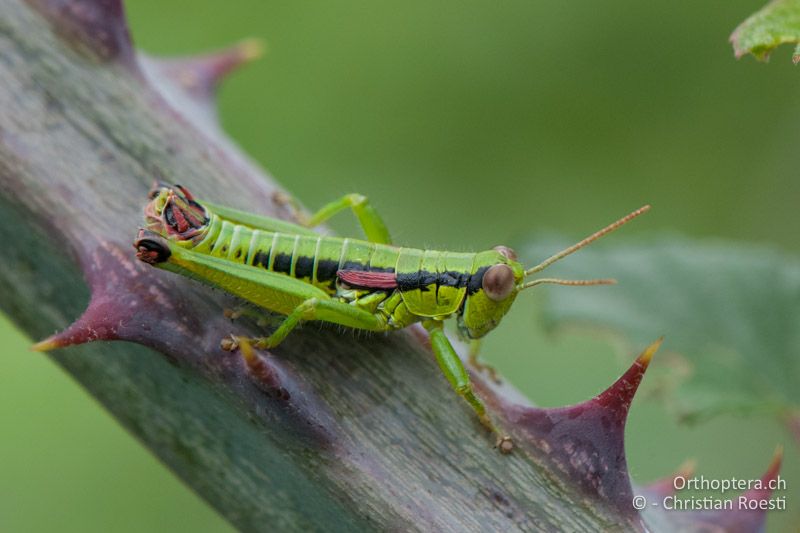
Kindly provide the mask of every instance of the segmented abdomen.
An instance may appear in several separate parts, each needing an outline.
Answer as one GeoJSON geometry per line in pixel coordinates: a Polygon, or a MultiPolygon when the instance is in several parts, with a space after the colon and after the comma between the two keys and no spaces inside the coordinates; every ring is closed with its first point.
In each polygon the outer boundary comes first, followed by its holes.
{"type": "Polygon", "coordinates": [[[336,292],[337,272],[345,270],[369,271],[393,273],[397,262],[398,248],[375,244],[363,241],[324,236],[287,234],[253,229],[246,226],[236,225],[213,215],[206,236],[194,246],[194,250],[239,263],[249,265],[284,274],[312,283],[331,294],[336,292]]]}
{"type": "Polygon", "coordinates": [[[330,294],[336,294],[336,279],[341,279],[353,287],[369,291],[387,291],[396,290],[401,294],[405,307],[412,313],[419,316],[444,316],[455,312],[474,283],[480,283],[480,278],[472,273],[475,254],[402,248],[354,239],[309,235],[288,234],[258,230],[226,221],[217,216],[212,216],[206,236],[193,247],[196,251],[240,263],[287,275],[314,284],[330,294]],[[358,275],[367,271],[370,276],[358,275]]]}

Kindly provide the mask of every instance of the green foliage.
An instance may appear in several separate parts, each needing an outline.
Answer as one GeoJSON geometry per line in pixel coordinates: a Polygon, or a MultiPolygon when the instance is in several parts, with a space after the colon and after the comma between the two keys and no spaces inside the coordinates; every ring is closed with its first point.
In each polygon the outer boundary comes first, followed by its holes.
{"type": "MultiPolygon", "coordinates": [[[[782,44],[800,42],[800,0],[774,0],[740,24],[731,36],[731,38],[737,58],[750,53],[760,60],[766,60],[773,49],[782,44]]],[[[800,43],[795,49],[793,59],[795,63],[800,62],[800,43]]]]}
{"type": "MultiPolygon", "coordinates": [[[[567,322],[613,327],[639,346],[661,335],[666,336],[665,351],[676,353],[673,368],[681,383],[673,392],[673,404],[681,418],[691,421],[724,412],[766,412],[781,416],[788,414],[800,404],[800,259],[762,246],[674,237],[665,237],[633,245],[588,249],[547,273],[569,278],[588,278],[610,275],[618,278],[618,286],[574,289],[552,288],[547,295],[544,314],[550,326],[567,322]]],[[[525,250],[525,258],[544,258],[561,246],[557,243],[541,241],[525,250]]]]}

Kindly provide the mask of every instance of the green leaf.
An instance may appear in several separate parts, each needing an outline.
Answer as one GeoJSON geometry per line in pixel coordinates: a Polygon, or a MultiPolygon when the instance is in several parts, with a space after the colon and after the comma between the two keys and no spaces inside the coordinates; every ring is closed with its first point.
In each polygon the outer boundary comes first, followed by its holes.
{"type": "MultiPolygon", "coordinates": [[[[546,275],[577,279],[613,276],[620,282],[617,286],[580,288],[554,287],[546,289],[544,316],[546,323],[552,326],[567,322],[613,328],[641,347],[662,335],[666,338],[664,349],[676,354],[684,375],[681,384],[673,391],[671,404],[682,418],[691,421],[723,412],[766,412],[783,417],[800,405],[800,258],[761,246],[673,237],[664,237],[642,244],[587,249],[549,269],[546,275]]],[[[524,250],[523,257],[532,265],[569,242],[540,241],[524,250]]]]}
{"type": "MultiPolygon", "coordinates": [[[[730,37],[737,59],[748,53],[753,54],[758,60],[766,60],[773,49],[784,43],[800,43],[800,0],[774,0],[740,24],[730,37]]],[[[800,61],[800,44],[795,49],[793,59],[796,64],[800,61]]]]}

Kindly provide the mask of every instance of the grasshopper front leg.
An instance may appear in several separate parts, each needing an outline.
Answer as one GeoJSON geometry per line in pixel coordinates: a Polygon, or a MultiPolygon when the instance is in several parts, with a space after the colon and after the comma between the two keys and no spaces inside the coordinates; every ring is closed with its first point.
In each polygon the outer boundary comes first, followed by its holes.
{"type": "Polygon", "coordinates": [[[484,403],[474,394],[469,376],[460,358],[445,335],[442,321],[426,320],[422,324],[429,333],[432,350],[443,373],[450,383],[452,388],[473,408],[482,424],[492,432],[497,433],[496,429],[486,413],[484,403]]]}

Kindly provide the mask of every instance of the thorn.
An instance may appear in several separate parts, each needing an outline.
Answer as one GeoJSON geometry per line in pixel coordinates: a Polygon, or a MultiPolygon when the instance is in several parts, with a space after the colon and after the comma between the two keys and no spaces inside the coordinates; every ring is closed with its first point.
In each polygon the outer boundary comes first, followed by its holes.
{"type": "Polygon", "coordinates": [[[56,349],[83,344],[100,340],[115,340],[119,338],[116,326],[107,321],[105,316],[98,316],[97,307],[92,301],[83,315],[76,320],[65,329],[43,340],[32,345],[30,349],[37,352],[46,352],[56,349]]]}
{"type": "Polygon", "coordinates": [[[30,4],[50,21],[56,29],[55,34],[83,51],[89,51],[102,61],[118,61],[135,71],[137,68],[135,55],[129,32],[122,0],[86,1],[40,0],[31,0],[30,4]]]}
{"type": "MultiPolygon", "coordinates": [[[[682,530],[725,531],[738,531],[742,532],[763,531],[766,519],[767,511],[759,506],[753,507],[740,505],[731,509],[723,509],[710,512],[702,511],[692,511],[688,513],[677,515],[678,525],[683,526],[682,530]]],[[[779,445],[776,449],[767,471],[761,476],[762,488],[752,488],[737,498],[737,501],[744,499],[746,501],[762,502],[770,499],[777,478],[781,467],[783,452],[783,447],[779,445]]]]}
{"type": "Polygon", "coordinates": [[[56,335],[47,338],[34,344],[29,349],[36,352],[46,352],[65,346],[58,340],[56,335]]]}
{"type": "Polygon", "coordinates": [[[662,344],[664,340],[664,336],[662,336],[648,346],[637,359],[637,362],[642,365],[646,369],[649,365],[651,360],[662,344]]]}
{"type": "Polygon", "coordinates": [[[104,243],[81,256],[81,264],[90,293],[89,301],[82,314],[62,330],[34,344],[31,349],[39,352],[97,341],[118,340],[122,339],[139,342],[144,338],[153,336],[170,314],[176,314],[169,301],[164,294],[166,290],[147,275],[147,267],[134,260],[129,250],[113,245],[104,243]]]}
{"type": "Polygon", "coordinates": [[[263,57],[267,49],[266,43],[263,39],[255,38],[249,38],[242,41],[237,45],[243,62],[249,62],[263,57]]]}
{"type": "Polygon", "coordinates": [[[495,403],[497,411],[505,420],[504,428],[516,427],[515,443],[521,448],[547,460],[571,482],[577,485],[585,492],[607,503],[626,516],[635,517],[636,513],[630,504],[633,495],[624,448],[624,433],[628,410],[645,372],[654,354],[662,343],[662,339],[658,339],[643,351],[624,374],[609,387],[598,395],[579,404],[556,408],[537,408],[500,401],[495,403]]]}
{"type": "MultiPolygon", "coordinates": [[[[779,444],[776,448],[767,470],[761,477],[762,484],[762,488],[752,488],[740,496],[748,501],[759,501],[768,500],[771,496],[782,465],[783,453],[783,446],[779,444]]],[[[765,520],[765,511],[759,509],[761,519],[765,520]]]]}
{"type": "Polygon", "coordinates": [[[184,57],[161,59],[157,61],[163,73],[172,79],[187,92],[198,98],[210,98],[219,82],[227,75],[237,68],[262,56],[267,46],[262,39],[251,38],[219,51],[202,55],[184,57]]]}
{"type": "Polygon", "coordinates": [[[677,477],[683,477],[685,478],[692,477],[696,471],[697,467],[697,461],[694,459],[688,459],[679,466],[677,470],[673,476],[673,479],[677,477]]]}
{"type": "Polygon", "coordinates": [[[761,478],[763,488],[758,489],[754,488],[747,491],[742,496],[750,500],[760,501],[769,498],[773,490],[769,487],[773,486],[772,482],[777,479],[779,473],[781,468],[783,456],[783,446],[779,444],[776,448],[769,465],[761,478]]]}
{"type": "Polygon", "coordinates": [[[248,369],[251,378],[257,386],[265,392],[271,397],[285,401],[289,400],[291,396],[285,387],[281,386],[281,380],[273,366],[263,359],[255,352],[251,339],[243,337],[234,337],[238,343],[240,353],[248,369]]]}
{"type": "Polygon", "coordinates": [[[768,481],[776,479],[780,471],[782,464],[784,449],[782,444],[777,445],[771,462],[766,472],[762,477],[762,481],[768,481]]]}
{"type": "Polygon", "coordinates": [[[238,344],[240,352],[248,367],[253,371],[257,370],[258,364],[260,361],[255,353],[250,340],[243,337],[237,337],[236,341],[238,344]]]}
{"type": "Polygon", "coordinates": [[[139,62],[144,76],[163,96],[167,103],[201,128],[219,129],[214,96],[218,85],[225,76],[240,66],[261,56],[266,47],[260,39],[248,39],[225,49],[203,55],[167,58],[156,58],[139,54],[139,62]]]}
{"type": "Polygon", "coordinates": [[[787,413],[784,418],[784,422],[789,431],[794,438],[797,443],[800,443],[800,410],[795,409],[787,413]]]}
{"type": "Polygon", "coordinates": [[[637,358],[634,363],[615,383],[592,400],[606,407],[616,409],[622,412],[626,413],[631,404],[642,378],[650,363],[654,355],[660,347],[663,342],[663,336],[649,345],[637,358]]]}

